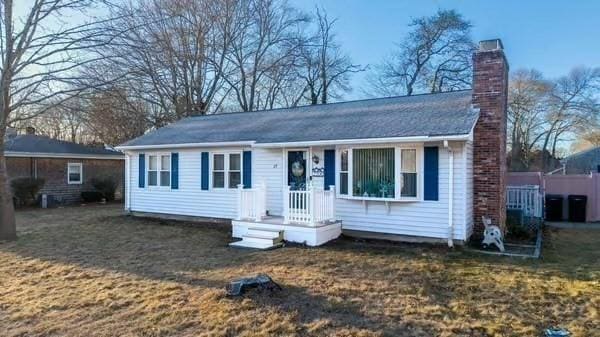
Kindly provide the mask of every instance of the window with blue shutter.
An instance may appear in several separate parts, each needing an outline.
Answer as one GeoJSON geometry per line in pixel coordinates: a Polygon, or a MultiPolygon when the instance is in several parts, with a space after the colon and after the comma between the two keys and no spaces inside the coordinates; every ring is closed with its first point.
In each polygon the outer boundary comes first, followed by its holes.
{"type": "Polygon", "coordinates": [[[178,153],[171,153],[171,189],[178,189],[178,164],[179,162],[178,157],[178,153]]]}
{"type": "Polygon", "coordinates": [[[244,151],[243,154],[243,178],[242,182],[244,186],[244,188],[251,188],[252,186],[252,176],[251,178],[252,170],[252,152],[250,151],[244,151]]]}
{"type": "Polygon", "coordinates": [[[209,188],[209,153],[207,152],[202,152],[201,155],[201,190],[208,190],[209,188]]]}
{"type": "Polygon", "coordinates": [[[335,185],[335,150],[331,149],[329,150],[324,150],[324,189],[329,191],[330,186],[335,185]]]}
{"type": "Polygon", "coordinates": [[[138,175],[138,184],[139,188],[144,188],[145,184],[145,154],[141,153],[140,155],[139,153],[138,175]]]}
{"type": "Polygon", "coordinates": [[[424,200],[431,200],[435,201],[439,200],[439,147],[424,147],[424,200]]]}

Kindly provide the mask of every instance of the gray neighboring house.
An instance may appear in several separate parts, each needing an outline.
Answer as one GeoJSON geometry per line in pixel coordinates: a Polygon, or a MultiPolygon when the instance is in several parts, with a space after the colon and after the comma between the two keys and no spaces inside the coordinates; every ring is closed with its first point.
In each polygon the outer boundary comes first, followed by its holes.
{"type": "Polygon", "coordinates": [[[124,155],[120,152],[99,147],[93,147],[37,135],[34,128],[29,127],[26,134],[19,135],[13,130],[9,130],[5,139],[5,153],[9,180],[22,177],[41,178],[46,182],[39,193],[50,195],[55,202],[59,204],[75,203],[81,201],[81,192],[93,190],[90,180],[97,177],[111,177],[118,182],[117,197],[121,199],[122,195],[124,172],[124,155]]]}
{"type": "Polygon", "coordinates": [[[563,159],[561,162],[564,166],[565,174],[588,174],[591,172],[600,172],[600,147],[596,147],[572,155],[563,159]]]}

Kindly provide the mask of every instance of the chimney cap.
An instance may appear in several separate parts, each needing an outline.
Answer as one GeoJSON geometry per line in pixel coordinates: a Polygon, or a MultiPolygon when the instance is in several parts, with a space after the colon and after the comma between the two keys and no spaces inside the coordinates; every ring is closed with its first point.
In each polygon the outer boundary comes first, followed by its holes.
{"type": "Polygon", "coordinates": [[[484,40],[479,42],[479,51],[490,51],[503,50],[503,45],[501,40],[499,39],[491,39],[489,40],[484,40]]]}

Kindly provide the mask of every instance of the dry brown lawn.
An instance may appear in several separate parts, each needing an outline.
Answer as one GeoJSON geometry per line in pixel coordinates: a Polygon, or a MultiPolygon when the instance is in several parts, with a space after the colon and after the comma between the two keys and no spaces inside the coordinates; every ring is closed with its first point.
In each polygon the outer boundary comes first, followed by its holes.
{"type": "Polygon", "coordinates": [[[542,328],[555,324],[566,326],[578,337],[600,336],[600,231],[555,230],[547,232],[542,260],[536,261],[475,255],[459,249],[449,250],[445,247],[377,242],[358,242],[343,238],[318,249],[293,246],[271,251],[252,251],[229,248],[229,228],[213,225],[190,227],[180,223],[134,218],[122,215],[118,206],[96,206],[46,210],[31,210],[18,213],[19,240],[0,244],[0,336],[539,336],[542,328]],[[266,272],[284,287],[284,291],[273,293],[249,292],[245,298],[227,298],[223,288],[231,278],[266,272]]]}

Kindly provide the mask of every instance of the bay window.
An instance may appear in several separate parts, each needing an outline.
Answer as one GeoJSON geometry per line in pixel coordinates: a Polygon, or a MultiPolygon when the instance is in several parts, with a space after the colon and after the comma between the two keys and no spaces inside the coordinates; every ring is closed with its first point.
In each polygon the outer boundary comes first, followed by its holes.
{"type": "Polygon", "coordinates": [[[407,200],[417,200],[420,196],[420,172],[421,165],[419,161],[422,159],[421,148],[401,146],[403,147],[380,147],[339,149],[338,154],[339,166],[339,189],[338,193],[343,197],[357,199],[407,200]]]}
{"type": "Polygon", "coordinates": [[[379,148],[375,149],[353,149],[353,167],[352,195],[356,197],[387,198],[394,198],[395,183],[394,185],[395,152],[394,148],[379,148]]]}
{"type": "Polygon", "coordinates": [[[401,149],[401,197],[417,197],[417,186],[416,149],[401,149]]]}
{"type": "Polygon", "coordinates": [[[340,175],[339,179],[340,183],[340,189],[339,193],[343,195],[348,195],[348,150],[341,150],[340,155],[341,155],[340,162],[340,175]]]}
{"type": "Polygon", "coordinates": [[[156,155],[149,155],[148,158],[147,172],[148,186],[156,186],[169,187],[171,182],[170,183],[171,173],[171,159],[169,154],[162,155],[158,154],[156,155]]]}

